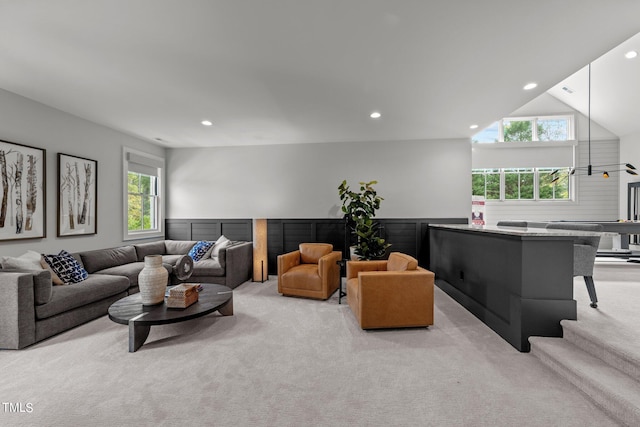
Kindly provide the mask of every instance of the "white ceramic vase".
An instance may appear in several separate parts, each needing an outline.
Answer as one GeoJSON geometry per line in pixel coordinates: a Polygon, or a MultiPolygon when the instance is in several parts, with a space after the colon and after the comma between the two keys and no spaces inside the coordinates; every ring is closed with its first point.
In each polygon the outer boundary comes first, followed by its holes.
{"type": "Polygon", "coordinates": [[[149,255],[145,257],[145,265],[138,277],[138,284],[141,295],[142,304],[146,306],[163,303],[167,286],[168,276],[168,271],[163,267],[161,255],[149,255]]]}

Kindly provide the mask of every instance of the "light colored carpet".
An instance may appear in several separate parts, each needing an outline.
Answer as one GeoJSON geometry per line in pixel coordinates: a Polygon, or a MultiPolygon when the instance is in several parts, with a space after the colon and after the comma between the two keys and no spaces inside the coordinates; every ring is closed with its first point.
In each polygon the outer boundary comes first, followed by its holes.
{"type": "MultiPolygon", "coordinates": [[[[128,353],[128,327],[111,322],[106,316],[26,349],[0,352],[0,399],[4,402],[32,403],[32,413],[9,413],[0,408],[0,426],[58,426],[81,425],[108,426],[389,426],[614,426],[614,422],[593,406],[587,398],[529,354],[519,352],[436,287],[435,325],[427,329],[361,331],[345,301],[338,306],[336,294],[326,302],[278,296],[275,278],[265,283],[245,283],[234,291],[234,317],[209,316],[186,323],[152,327],[147,343],[136,353],[128,353]]],[[[576,294],[586,293],[581,282],[576,282],[576,294]]]]}

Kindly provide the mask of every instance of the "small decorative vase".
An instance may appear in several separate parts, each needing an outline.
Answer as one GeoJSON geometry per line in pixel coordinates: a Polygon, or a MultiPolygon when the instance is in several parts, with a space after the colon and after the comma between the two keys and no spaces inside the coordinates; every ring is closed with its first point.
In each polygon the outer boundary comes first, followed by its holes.
{"type": "Polygon", "coordinates": [[[145,265],[138,277],[138,284],[141,295],[142,304],[146,306],[159,304],[163,303],[167,286],[168,278],[168,271],[163,267],[161,255],[149,255],[145,257],[145,265]]]}

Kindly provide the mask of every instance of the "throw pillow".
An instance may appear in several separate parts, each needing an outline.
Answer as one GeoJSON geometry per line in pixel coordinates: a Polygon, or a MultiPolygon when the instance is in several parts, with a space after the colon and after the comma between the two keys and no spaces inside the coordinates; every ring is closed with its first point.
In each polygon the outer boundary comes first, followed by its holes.
{"type": "Polygon", "coordinates": [[[41,270],[42,268],[40,264],[40,254],[34,251],[29,250],[24,254],[18,257],[10,257],[6,256],[1,258],[0,263],[3,269],[11,269],[34,270],[41,270]]]}
{"type": "Polygon", "coordinates": [[[45,269],[49,271],[51,276],[52,282],[55,285],[65,285],[65,284],[51,268],[47,262],[45,260],[43,255],[39,255],[41,256],[40,261],[40,263],[43,269],[45,269]]]}
{"type": "Polygon", "coordinates": [[[63,250],[57,255],[43,255],[46,262],[64,283],[78,283],[83,281],[88,278],[88,273],[71,254],[64,250],[63,250]]]}
{"type": "Polygon", "coordinates": [[[214,245],[212,249],[210,257],[213,258],[218,258],[220,249],[221,249],[228,246],[231,242],[230,240],[223,235],[221,235],[217,240],[214,245]]]}
{"type": "Polygon", "coordinates": [[[214,244],[214,242],[206,241],[198,241],[189,252],[188,254],[194,261],[198,261],[204,257],[204,256],[214,244]]]}

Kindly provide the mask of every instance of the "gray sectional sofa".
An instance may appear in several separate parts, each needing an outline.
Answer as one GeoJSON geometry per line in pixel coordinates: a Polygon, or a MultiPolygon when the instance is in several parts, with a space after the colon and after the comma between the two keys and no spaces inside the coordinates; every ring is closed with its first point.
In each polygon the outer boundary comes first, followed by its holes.
{"type": "MultiPolygon", "coordinates": [[[[89,273],[89,277],[80,283],[54,286],[49,270],[0,270],[0,349],[20,349],[91,320],[106,314],[111,303],[128,295],[138,292],[138,275],[144,266],[144,256],[154,254],[162,254],[164,267],[171,273],[175,263],[193,247],[196,241],[181,241],[166,240],[76,253],[72,254],[89,273]]],[[[252,269],[253,247],[251,242],[232,241],[228,246],[220,249],[217,259],[209,258],[195,262],[192,276],[186,281],[221,284],[234,288],[250,279],[252,269]]],[[[175,274],[169,274],[169,284],[180,283],[175,274]]]]}

